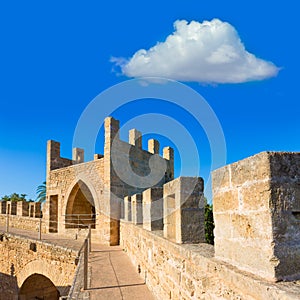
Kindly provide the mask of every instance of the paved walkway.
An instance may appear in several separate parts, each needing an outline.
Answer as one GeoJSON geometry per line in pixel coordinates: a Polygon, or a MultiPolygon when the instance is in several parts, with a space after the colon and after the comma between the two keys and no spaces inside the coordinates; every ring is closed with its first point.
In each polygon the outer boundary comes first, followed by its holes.
{"type": "Polygon", "coordinates": [[[133,266],[129,258],[119,245],[112,247],[108,246],[93,244],[89,260],[89,266],[91,277],[91,279],[89,291],[91,300],[106,300],[110,299],[117,300],[152,300],[154,299],[143,280],[133,266]]]}
{"type": "MultiPolygon", "coordinates": [[[[89,272],[90,276],[89,281],[89,289],[83,293],[89,292],[90,300],[153,300],[153,297],[143,280],[135,269],[126,253],[125,254],[120,246],[109,246],[93,243],[92,246],[92,250],[89,256],[89,272]]],[[[78,251],[82,247],[83,240],[76,240],[53,233],[49,233],[47,234],[42,234],[42,241],[46,242],[78,251]]],[[[10,233],[18,235],[23,237],[38,240],[38,232],[14,228],[10,228],[10,233]]],[[[5,231],[5,226],[0,226],[0,234],[5,231]]]]}
{"type": "MultiPolygon", "coordinates": [[[[57,233],[46,233],[48,234],[43,233],[42,236],[42,241],[45,242],[51,243],[51,244],[63,247],[77,251],[79,251],[83,243],[83,239],[77,239],[79,240],[72,239],[69,237],[64,236],[56,234],[57,233]]],[[[9,228],[9,233],[15,234],[22,237],[38,240],[39,233],[37,231],[33,231],[15,228],[9,228]]],[[[1,232],[5,233],[7,231],[6,230],[5,226],[0,225],[0,234],[1,232]]]]}

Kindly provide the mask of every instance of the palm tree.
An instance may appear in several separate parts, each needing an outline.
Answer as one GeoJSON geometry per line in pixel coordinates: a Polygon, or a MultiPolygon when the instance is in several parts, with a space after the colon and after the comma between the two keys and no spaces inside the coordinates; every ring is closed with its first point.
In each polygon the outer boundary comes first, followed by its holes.
{"type": "Polygon", "coordinates": [[[36,191],[37,195],[36,201],[41,203],[45,202],[46,198],[46,181],[45,181],[40,185],[38,186],[36,191]]]}
{"type": "Polygon", "coordinates": [[[20,197],[23,201],[26,201],[26,198],[27,194],[21,194],[20,197]]]}

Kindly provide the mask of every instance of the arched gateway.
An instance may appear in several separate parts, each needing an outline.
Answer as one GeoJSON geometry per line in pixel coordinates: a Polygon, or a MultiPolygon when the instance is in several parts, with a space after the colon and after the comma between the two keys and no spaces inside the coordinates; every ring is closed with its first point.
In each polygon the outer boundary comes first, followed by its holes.
{"type": "Polygon", "coordinates": [[[65,214],[65,228],[87,228],[90,224],[92,228],[95,228],[96,219],[95,206],[94,200],[91,192],[87,186],[83,181],[79,180],[72,189],[67,201],[66,209],[65,214]]]}

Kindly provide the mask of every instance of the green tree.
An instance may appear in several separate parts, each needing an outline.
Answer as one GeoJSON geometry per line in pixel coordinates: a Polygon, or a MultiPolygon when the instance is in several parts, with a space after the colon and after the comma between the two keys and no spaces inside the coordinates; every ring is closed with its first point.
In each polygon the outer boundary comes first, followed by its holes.
{"type": "Polygon", "coordinates": [[[1,199],[1,201],[10,201],[10,197],[8,195],[4,195],[1,199]]]}
{"type": "Polygon", "coordinates": [[[36,201],[41,203],[44,202],[45,202],[46,198],[46,181],[45,181],[40,185],[38,186],[36,191],[37,195],[36,201]]]}
{"type": "Polygon", "coordinates": [[[21,194],[20,197],[22,199],[25,201],[27,201],[26,198],[27,194],[21,194]]]}
{"type": "Polygon", "coordinates": [[[206,204],[205,207],[205,234],[206,242],[210,244],[214,245],[214,236],[213,232],[214,228],[213,209],[213,206],[210,204],[206,204]]]}
{"type": "MultiPolygon", "coordinates": [[[[21,196],[17,193],[14,193],[9,196],[10,197],[10,201],[15,202],[22,201],[26,201],[26,198],[21,196]]],[[[21,194],[24,195],[26,196],[26,194],[21,194]]]]}
{"type": "Polygon", "coordinates": [[[8,195],[3,196],[1,199],[1,201],[10,201],[14,202],[21,201],[31,201],[27,199],[26,198],[27,195],[25,194],[12,193],[12,194],[8,196],[8,195]]]}

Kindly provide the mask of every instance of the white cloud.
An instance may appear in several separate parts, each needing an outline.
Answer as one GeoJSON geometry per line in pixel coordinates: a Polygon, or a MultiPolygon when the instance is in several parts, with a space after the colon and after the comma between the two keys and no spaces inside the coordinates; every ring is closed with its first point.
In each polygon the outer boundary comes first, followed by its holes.
{"type": "Polygon", "coordinates": [[[165,42],[161,42],[148,50],[140,49],[130,59],[118,58],[112,58],[111,61],[121,68],[122,73],[129,77],[156,76],[169,78],[174,80],[207,83],[238,83],[250,81],[261,80],[271,77],[276,76],[279,70],[273,63],[257,58],[252,53],[247,52],[237,32],[233,26],[226,22],[216,19],[201,23],[193,21],[189,23],[184,20],[174,22],[175,31],[166,38],[165,42]]]}

